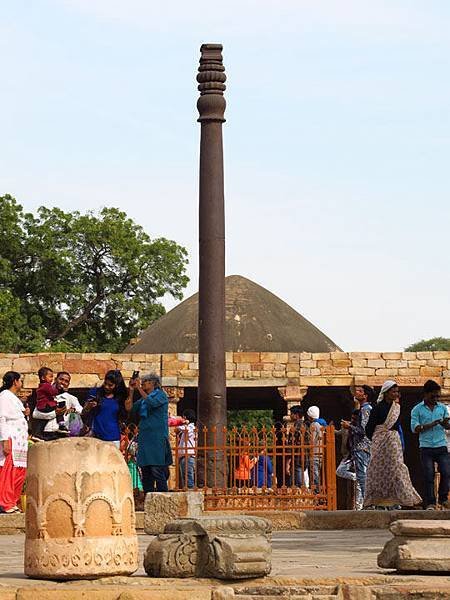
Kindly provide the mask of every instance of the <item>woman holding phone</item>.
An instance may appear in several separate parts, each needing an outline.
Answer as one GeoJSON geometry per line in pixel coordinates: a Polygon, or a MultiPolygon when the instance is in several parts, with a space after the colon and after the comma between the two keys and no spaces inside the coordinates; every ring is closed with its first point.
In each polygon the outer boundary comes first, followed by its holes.
{"type": "Polygon", "coordinates": [[[102,387],[91,389],[83,409],[82,416],[84,421],[90,428],[90,434],[96,438],[114,443],[119,449],[121,433],[119,425],[127,419],[127,411],[124,404],[128,394],[121,372],[118,370],[111,370],[106,373],[102,387]]]}

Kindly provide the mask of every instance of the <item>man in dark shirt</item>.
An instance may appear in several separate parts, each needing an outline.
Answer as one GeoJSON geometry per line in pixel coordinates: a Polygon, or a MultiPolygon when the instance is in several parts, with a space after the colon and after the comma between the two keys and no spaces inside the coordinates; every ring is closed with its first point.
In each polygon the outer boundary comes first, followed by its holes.
{"type": "Polygon", "coordinates": [[[366,429],[372,409],[371,401],[374,395],[373,389],[370,386],[365,385],[361,386],[356,386],[354,398],[358,403],[360,408],[357,423],[353,424],[347,421],[341,421],[342,427],[349,429],[351,433],[352,445],[352,456],[355,466],[356,477],[360,493],[356,506],[357,510],[361,510],[365,492],[365,485],[368,467],[370,459],[370,440],[366,434],[366,429]]]}
{"type": "Polygon", "coordinates": [[[288,436],[288,444],[293,456],[287,458],[286,463],[286,471],[287,479],[291,482],[290,485],[294,485],[300,487],[304,484],[304,472],[307,467],[306,458],[300,446],[305,433],[305,425],[303,408],[299,405],[295,405],[290,408],[290,419],[293,425],[292,429],[288,436]]]}

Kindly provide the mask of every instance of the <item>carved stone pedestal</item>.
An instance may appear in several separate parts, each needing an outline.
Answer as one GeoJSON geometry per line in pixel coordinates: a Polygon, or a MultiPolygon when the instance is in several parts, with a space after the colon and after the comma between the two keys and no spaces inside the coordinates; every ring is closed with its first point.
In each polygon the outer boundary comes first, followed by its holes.
{"type": "Polygon", "coordinates": [[[28,455],[26,529],[24,567],[26,575],[37,578],[50,579],[76,579],[131,574],[138,569],[138,547],[135,525],[134,503],[129,472],[121,453],[113,444],[90,438],[70,438],[49,442],[36,443],[30,450],[28,455]]]}
{"type": "Polygon", "coordinates": [[[196,519],[179,519],[167,525],[164,534],[161,534],[148,546],[144,561],[144,567],[148,575],[156,577],[208,577],[222,579],[242,579],[266,576],[271,571],[271,551],[270,538],[271,526],[267,520],[255,517],[227,516],[203,517],[196,519]]]}
{"type": "Polygon", "coordinates": [[[384,568],[392,568],[399,571],[422,572],[450,571],[450,520],[398,520],[391,524],[390,531],[394,534],[394,538],[388,541],[378,557],[378,566],[384,568]]]}

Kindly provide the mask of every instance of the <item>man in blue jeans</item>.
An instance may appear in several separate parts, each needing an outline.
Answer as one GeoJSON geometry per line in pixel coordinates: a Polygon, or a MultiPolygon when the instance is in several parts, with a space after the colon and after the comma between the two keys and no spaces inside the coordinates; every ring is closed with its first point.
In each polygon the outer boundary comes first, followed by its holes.
{"type": "Polygon", "coordinates": [[[419,435],[420,456],[425,480],[425,492],[424,507],[428,510],[436,509],[436,500],[434,488],[435,462],[440,474],[438,497],[439,504],[445,509],[450,509],[450,503],[448,499],[450,470],[450,456],[447,449],[446,430],[450,428],[450,421],[447,407],[439,401],[441,394],[441,386],[432,380],[428,380],[424,386],[424,400],[413,408],[411,415],[411,430],[419,435]]]}
{"type": "Polygon", "coordinates": [[[357,511],[362,509],[365,492],[365,485],[370,457],[371,443],[365,432],[365,428],[368,422],[372,406],[370,402],[373,399],[374,393],[373,389],[369,385],[356,386],[354,395],[354,399],[358,402],[360,408],[357,422],[354,424],[347,421],[341,421],[341,427],[349,429],[352,439],[352,457],[354,461],[356,477],[358,483],[359,491],[356,506],[357,511]]]}

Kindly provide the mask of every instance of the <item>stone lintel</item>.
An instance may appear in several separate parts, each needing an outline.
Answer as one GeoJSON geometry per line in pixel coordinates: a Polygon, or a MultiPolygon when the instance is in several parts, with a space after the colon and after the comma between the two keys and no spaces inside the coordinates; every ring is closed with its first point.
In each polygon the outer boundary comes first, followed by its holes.
{"type": "MultiPolygon", "coordinates": [[[[391,377],[397,382],[399,386],[416,387],[422,387],[427,380],[431,379],[440,385],[443,385],[444,380],[440,377],[402,376],[395,375],[391,377]]],[[[380,386],[390,377],[382,376],[354,376],[354,385],[360,385],[367,384],[373,386],[380,386]]]]}
{"type": "Polygon", "coordinates": [[[174,387],[178,386],[178,377],[174,376],[162,376],[161,381],[161,385],[164,387],[174,387]]]}
{"type": "Polygon", "coordinates": [[[248,378],[244,379],[231,379],[227,380],[227,387],[275,387],[284,386],[289,383],[289,378],[280,377],[282,378],[276,378],[256,378],[252,379],[248,378]]]}
{"type": "Polygon", "coordinates": [[[194,387],[198,387],[198,377],[186,378],[179,377],[177,378],[178,384],[179,386],[185,388],[194,387]]]}
{"type": "Polygon", "coordinates": [[[354,376],[300,376],[300,385],[308,387],[333,386],[338,386],[347,387],[351,386],[354,382],[354,376]]]}

